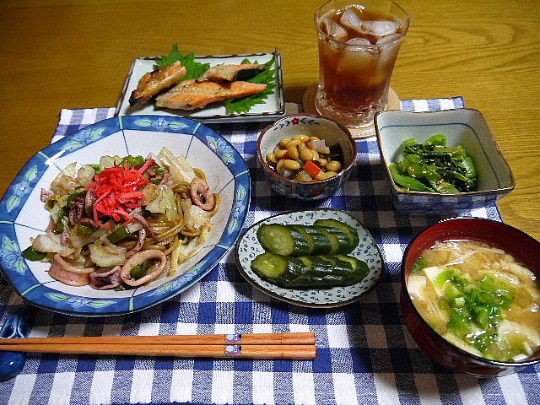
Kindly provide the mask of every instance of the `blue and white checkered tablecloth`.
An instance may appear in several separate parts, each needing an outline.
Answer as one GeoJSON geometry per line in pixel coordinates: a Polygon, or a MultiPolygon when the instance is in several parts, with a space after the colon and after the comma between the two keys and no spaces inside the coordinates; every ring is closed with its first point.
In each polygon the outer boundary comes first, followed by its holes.
{"type": "MultiPolygon", "coordinates": [[[[513,375],[490,379],[478,379],[448,372],[433,362],[416,346],[402,323],[399,302],[399,264],[406,245],[414,234],[442,217],[404,216],[394,210],[385,180],[375,139],[358,140],[358,162],[343,190],[334,196],[314,204],[284,199],[272,193],[255,161],[257,135],[266,124],[245,124],[209,125],[233,144],[247,161],[251,171],[253,192],[250,210],[245,227],[269,216],[284,211],[317,207],[332,207],[346,210],[366,225],[380,247],[387,265],[387,272],[382,282],[359,302],[339,309],[307,309],[277,301],[254,289],[237,271],[233,254],[227,255],[208,276],[181,295],[143,312],[112,318],[76,318],[37,309],[32,310],[30,336],[73,336],[199,334],[208,333],[313,331],[317,333],[318,356],[315,361],[222,360],[60,355],[29,355],[22,373],[15,378],[0,384],[0,404],[122,404],[126,403],[265,404],[504,404],[540,403],[540,367],[531,367],[513,375]]],[[[90,109],[63,110],[54,140],[87,125],[114,115],[114,109],[90,109]]],[[[408,110],[438,110],[464,107],[462,97],[443,99],[402,101],[402,108],[408,110]]],[[[2,321],[22,305],[22,300],[4,285],[0,290],[0,313],[2,321]]],[[[496,205],[462,214],[501,220],[496,205]]]]}

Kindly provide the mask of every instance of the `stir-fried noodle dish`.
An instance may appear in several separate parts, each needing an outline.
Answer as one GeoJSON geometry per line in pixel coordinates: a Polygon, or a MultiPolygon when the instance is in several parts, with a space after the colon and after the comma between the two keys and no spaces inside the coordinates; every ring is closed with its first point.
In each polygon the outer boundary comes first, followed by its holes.
{"type": "Polygon", "coordinates": [[[98,163],[79,166],[77,162],[70,163],[52,182],[49,190],[41,190],[41,198],[51,216],[51,221],[45,233],[33,238],[32,243],[22,254],[29,260],[51,262],[50,276],[63,283],[73,286],[90,286],[96,289],[124,289],[145,285],[161,277],[176,276],[187,269],[182,264],[195,255],[204,244],[213,228],[211,219],[220,207],[220,196],[211,190],[202,171],[193,167],[185,157],[175,155],[165,147],[155,156],[103,156],[98,163]]]}

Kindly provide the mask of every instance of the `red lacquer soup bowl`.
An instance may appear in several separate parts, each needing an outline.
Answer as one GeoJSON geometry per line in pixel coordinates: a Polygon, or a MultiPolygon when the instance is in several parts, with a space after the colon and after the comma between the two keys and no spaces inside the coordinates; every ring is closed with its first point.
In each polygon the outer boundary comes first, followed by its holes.
{"type": "Polygon", "coordinates": [[[540,352],[538,348],[533,355],[521,362],[502,362],[490,360],[475,355],[461,349],[451,343],[438,334],[424,319],[416,308],[408,292],[407,283],[408,278],[414,264],[420,257],[424,251],[439,241],[456,240],[475,240],[503,250],[524,266],[535,273],[537,282],[540,278],[540,244],[537,240],[517,229],[508,225],[493,220],[477,218],[455,218],[443,221],[424,230],[411,241],[406,250],[402,262],[402,275],[401,306],[403,318],[407,329],[418,345],[429,357],[451,371],[464,373],[478,377],[490,377],[508,374],[540,362],[540,352]]]}

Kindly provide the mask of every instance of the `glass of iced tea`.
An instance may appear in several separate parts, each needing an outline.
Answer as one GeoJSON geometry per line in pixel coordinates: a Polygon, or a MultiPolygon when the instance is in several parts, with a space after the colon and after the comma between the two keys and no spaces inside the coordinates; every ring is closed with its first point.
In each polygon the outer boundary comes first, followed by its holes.
{"type": "Polygon", "coordinates": [[[319,114],[335,119],[350,128],[360,128],[372,125],[375,113],[386,109],[391,77],[398,52],[408,30],[410,17],[395,1],[379,0],[360,0],[356,1],[330,0],[316,11],[315,19],[318,36],[319,64],[320,78],[315,99],[315,108],[319,114]]]}

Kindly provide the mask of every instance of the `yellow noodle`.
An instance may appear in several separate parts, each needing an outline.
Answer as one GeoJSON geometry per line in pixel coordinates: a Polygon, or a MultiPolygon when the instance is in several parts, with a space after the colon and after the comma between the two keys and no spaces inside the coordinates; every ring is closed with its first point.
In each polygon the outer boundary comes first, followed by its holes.
{"type": "Polygon", "coordinates": [[[118,246],[124,247],[128,249],[130,249],[134,247],[137,243],[137,241],[126,241],[124,242],[118,243],[118,246]]]}
{"type": "Polygon", "coordinates": [[[169,255],[174,251],[175,247],[178,243],[178,239],[179,238],[175,237],[173,242],[169,243],[169,244],[167,248],[164,252],[165,255],[169,255]]]}
{"type": "MultiPolygon", "coordinates": [[[[201,244],[206,240],[208,231],[211,227],[204,227],[198,230],[187,229],[184,219],[180,203],[182,199],[190,195],[190,183],[184,182],[175,187],[177,209],[180,214],[176,220],[170,220],[164,215],[153,215],[147,219],[150,225],[159,237],[159,241],[149,237],[144,244],[142,249],[157,249],[163,251],[164,254],[170,257],[170,265],[169,276],[173,276],[179,274],[180,270],[179,265],[195,255],[199,250],[201,244]],[[182,246],[186,245],[194,240],[195,238],[199,238],[195,241],[195,248],[190,252],[186,254],[182,254],[182,246]]],[[[214,194],[216,201],[215,208],[210,212],[211,216],[215,215],[221,204],[221,196],[218,194],[214,194]]],[[[194,169],[196,176],[206,180],[206,175],[199,169],[194,169]]]]}
{"type": "Polygon", "coordinates": [[[191,186],[189,183],[185,182],[175,186],[173,189],[174,192],[178,194],[189,194],[191,186]]]}
{"type": "Polygon", "coordinates": [[[180,248],[182,245],[182,241],[178,238],[173,246],[173,249],[171,253],[170,266],[169,276],[174,276],[178,274],[179,272],[179,262],[180,248]]]}
{"type": "Polygon", "coordinates": [[[215,193],[213,193],[215,200],[215,204],[213,210],[211,211],[211,215],[212,217],[216,214],[219,209],[221,205],[221,197],[219,194],[215,193]]]}
{"type": "Polygon", "coordinates": [[[170,227],[172,223],[173,224],[174,224],[178,221],[172,221],[168,219],[163,215],[158,215],[160,216],[153,216],[149,218],[147,220],[150,225],[155,229],[161,227],[170,227]]]}
{"type": "Polygon", "coordinates": [[[201,230],[193,230],[185,228],[180,233],[188,237],[192,237],[191,238],[199,236],[201,232],[201,230]]]}
{"type": "Polygon", "coordinates": [[[202,170],[197,168],[193,168],[194,171],[197,177],[206,181],[206,175],[202,170]]]}
{"type": "Polygon", "coordinates": [[[151,250],[155,249],[163,251],[165,249],[163,245],[152,243],[145,243],[142,248],[141,250],[151,250]]]}
{"type": "Polygon", "coordinates": [[[183,221],[178,223],[174,226],[173,227],[166,230],[158,233],[159,236],[164,239],[172,237],[181,232],[185,225],[183,221]]]}

